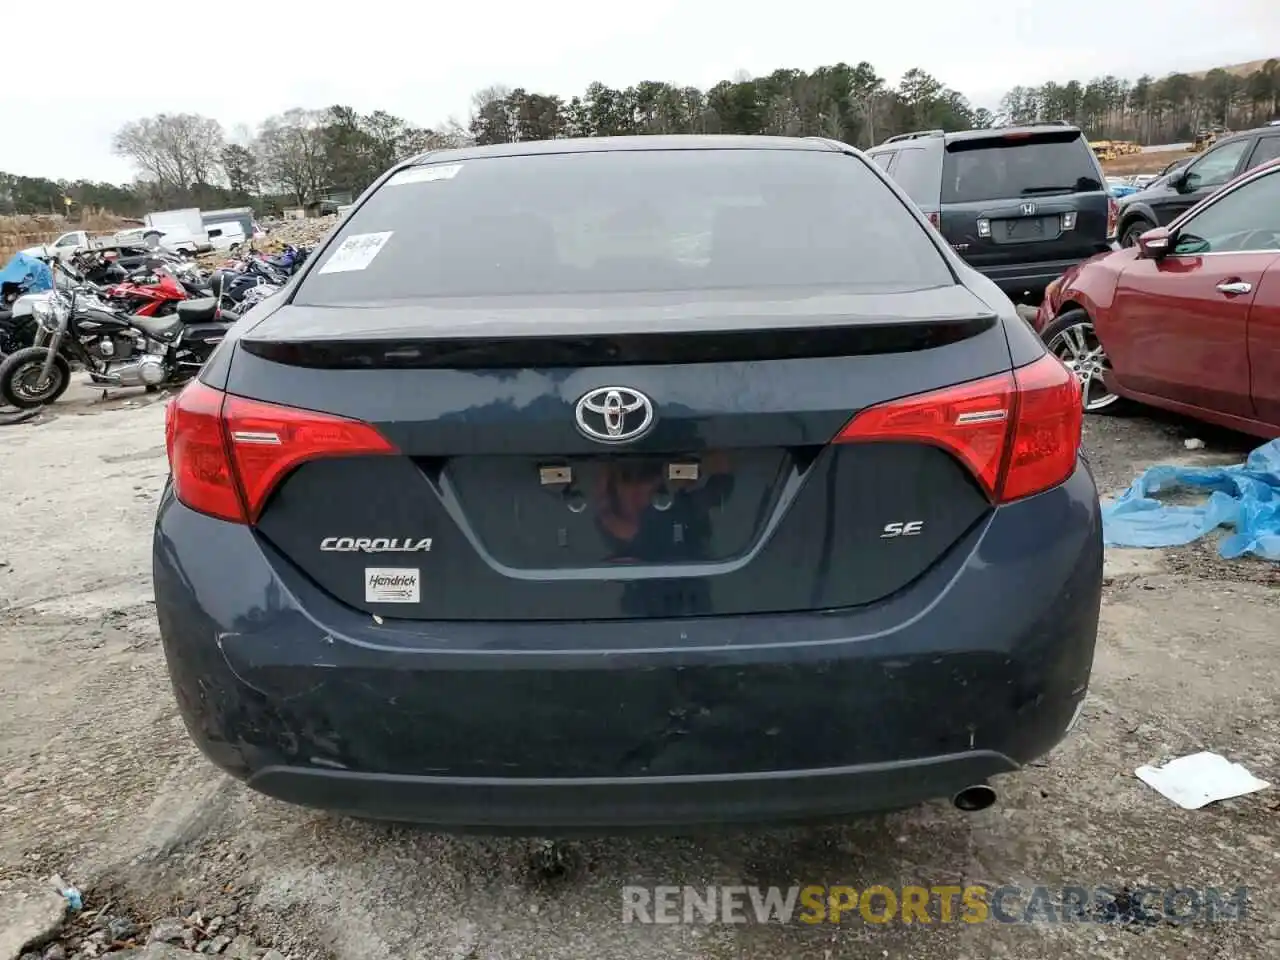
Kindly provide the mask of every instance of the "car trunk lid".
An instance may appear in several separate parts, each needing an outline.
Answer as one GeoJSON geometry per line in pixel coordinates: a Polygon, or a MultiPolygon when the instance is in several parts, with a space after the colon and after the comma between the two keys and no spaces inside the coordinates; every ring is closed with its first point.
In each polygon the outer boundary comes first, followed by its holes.
{"type": "MultiPolygon", "coordinates": [[[[831,444],[853,413],[886,401],[1008,371],[1009,353],[1002,329],[988,307],[959,285],[900,291],[758,291],[497,298],[341,307],[284,306],[241,338],[226,388],[231,395],[314,410],[373,425],[396,452],[310,459],[282,478],[263,505],[255,525],[269,556],[297,567],[341,601],[379,616],[440,620],[576,620],[765,613],[845,607],[879,600],[920,576],[991,508],[972,472],[948,452],[928,443],[831,444]],[[592,396],[604,411],[612,391],[623,407],[642,396],[651,407],[651,423],[629,442],[611,442],[604,416],[582,406],[592,396]]],[[[637,425],[623,413],[623,434],[637,425]]]]}

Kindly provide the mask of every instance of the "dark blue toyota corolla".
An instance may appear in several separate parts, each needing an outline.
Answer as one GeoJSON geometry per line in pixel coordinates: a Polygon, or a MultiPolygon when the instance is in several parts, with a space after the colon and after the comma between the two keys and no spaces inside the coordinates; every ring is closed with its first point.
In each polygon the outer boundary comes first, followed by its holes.
{"type": "Polygon", "coordinates": [[[513,144],[427,154],[398,165],[367,191],[287,290],[248,313],[167,413],[170,475],[153,538],[155,598],[172,683],[190,734],[213,762],[259,791],[298,804],[458,829],[564,831],[800,820],[901,807],[937,797],[974,810],[995,799],[990,780],[1050,751],[1076,722],[1088,687],[1099,613],[1103,561],[1098,496],[1080,449],[1080,388],[994,286],[957,259],[908,199],[856,150],[828,141],[777,138],[643,137],[513,144]]]}

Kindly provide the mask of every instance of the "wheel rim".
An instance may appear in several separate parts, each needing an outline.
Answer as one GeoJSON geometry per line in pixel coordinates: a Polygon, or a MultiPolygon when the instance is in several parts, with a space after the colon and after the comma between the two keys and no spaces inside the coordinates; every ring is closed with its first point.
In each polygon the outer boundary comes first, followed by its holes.
{"type": "Polygon", "coordinates": [[[1122,237],[1121,244],[1122,247],[1132,247],[1137,245],[1138,237],[1145,232],[1145,228],[1139,225],[1136,225],[1129,228],[1122,237]]]}
{"type": "Polygon", "coordinates": [[[13,385],[14,393],[28,402],[43,403],[56,394],[62,386],[62,370],[55,364],[47,380],[42,381],[41,376],[44,361],[32,361],[21,366],[14,376],[13,385]]]}
{"type": "Polygon", "coordinates": [[[1096,412],[1114,404],[1120,398],[1106,388],[1103,375],[1110,372],[1111,368],[1103,348],[1098,340],[1092,322],[1080,321],[1063,329],[1050,340],[1047,348],[1070,369],[1080,382],[1082,393],[1082,405],[1085,412],[1096,412]]]}

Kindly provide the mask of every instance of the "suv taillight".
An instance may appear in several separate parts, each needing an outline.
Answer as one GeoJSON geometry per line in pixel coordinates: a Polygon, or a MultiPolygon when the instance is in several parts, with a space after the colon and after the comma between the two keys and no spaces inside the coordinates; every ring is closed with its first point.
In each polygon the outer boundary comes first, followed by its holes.
{"type": "Polygon", "coordinates": [[[396,448],[371,425],[328,414],[256,401],[226,394],[194,380],[169,402],[166,412],[166,444],[176,498],[189,508],[230,522],[255,523],[270,495],[287,474],[304,462],[318,458],[397,453],[396,448]]]}
{"type": "Polygon", "coordinates": [[[835,442],[923,442],[947,450],[967,467],[992,502],[1004,503],[1045,491],[1065,481],[1075,469],[1081,438],[1083,414],[1079,382],[1057,358],[1047,353],[1038,360],[1011,372],[873,406],[854,416],[836,437],[835,442]]]}
{"type": "Polygon", "coordinates": [[[1118,228],[1118,203],[1114,197],[1108,197],[1108,207],[1107,230],[1106,236],[1109,241],[1116,237],[1118,228]]]}

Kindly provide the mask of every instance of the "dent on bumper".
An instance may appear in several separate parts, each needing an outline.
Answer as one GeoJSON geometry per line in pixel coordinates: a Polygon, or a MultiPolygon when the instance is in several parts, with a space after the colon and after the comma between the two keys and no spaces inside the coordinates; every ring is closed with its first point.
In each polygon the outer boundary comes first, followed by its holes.
{"type": "Polygon", "coordinates": [[[523,624],[376,622],[327,598],[248,529],[198,515],[165,495],[153,543],[157,612],[175,694],[191,736],[215,763],[259,790],[289,801],[367,815],[477,826],[609,826],[787,819],[897,807],[949,794],[1043,755],[1065,735],[1088,684],[1100,605],[1102,552],[1096,490],[1084,465],[1064,487],[996,510],[935,568],[903,592],[868,608],[807,614],[661,621],[523,624]]]}

